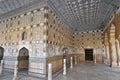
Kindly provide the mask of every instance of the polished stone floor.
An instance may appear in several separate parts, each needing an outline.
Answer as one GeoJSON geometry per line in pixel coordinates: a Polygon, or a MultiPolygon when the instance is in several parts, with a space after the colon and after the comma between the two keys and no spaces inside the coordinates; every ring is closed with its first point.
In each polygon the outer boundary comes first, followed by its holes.
{"type": "MultiPolygon", "coordinates": [[[[67,75],[65,76],[62,75],[62,73],[52,79],[55,80],[120,80],[120,68],[111,68],[103,64],[97,64],[99,63],[95,64],[91,62],[87,62],[85,63],[81,63],[75,66],[74,67],[73,69],[69,69],[69,71],[67,71],[67,75]]],[[[19,74],[19,80],[47,80],[45,79],[41,79],[34,77],[22,74],[19,74]]],[[[12,80],[13,76],[13,73],[9,72],[4,72],[4,74],[0,76],[0,80],[12,80]]]]}
{"type": "Polygon", "coordinates": [[[64,76],[61,74],[54,79],[55,80],[120,80],[120,68],[111,68],[103,64],[98,64],[94,65],[96,64],[89,62],[85,63],[81,63],[77,65],[72,69],[69,70],[66,76],[64,76]]]}

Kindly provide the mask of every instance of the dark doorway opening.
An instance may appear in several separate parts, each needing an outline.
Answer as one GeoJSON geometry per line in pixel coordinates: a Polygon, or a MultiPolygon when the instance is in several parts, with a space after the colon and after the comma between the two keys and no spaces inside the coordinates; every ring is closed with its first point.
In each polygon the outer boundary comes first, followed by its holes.
{"type": "Polygon", "coordinates": [[[85,49],[85,60],[88,61],[93,61],[93,49],[85,49]]]}
{"type": "Polygon", "coordinates": [[[28,73],[29,65],[29,53],[28,48],[27,50],[24,46],[21,50],[20,48],[18,59],[18,71],[21,72],[28,73]]]}

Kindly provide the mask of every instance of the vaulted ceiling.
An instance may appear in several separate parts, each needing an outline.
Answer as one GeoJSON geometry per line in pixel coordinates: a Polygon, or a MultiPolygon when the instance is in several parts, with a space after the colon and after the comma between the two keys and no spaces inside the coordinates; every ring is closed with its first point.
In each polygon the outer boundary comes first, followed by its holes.
{"type": "Polygon", "coordinates": [[[85,31],[97,29],[102,29],[106,23],[110,20],[111,17],[120,5],[120,0],[49,0],[49,3],[50,5],[59,16],[63,19],[65,23],[69,24],[69,26],[70,26],[72,30],[77,31],[85,31]]]}
{"type": "MultiPolygon", "coordinates": [[[[70,30],[77,31],[85,31],[99,29],[103,29],[105,24],[109,21],[111,17],[117,10],[120,5],[120,0],[48,0],[48,3],[49,5],[58,16],[72,29],[70,30]]],[[[34,4],[42,1],[47,1],[45,0],[0,0],[0,16],[4,16],[4,14],[6,14],[10,12],[23,7],[24,9],[25,7],[26,6],[30,6],[34,4]]]]}

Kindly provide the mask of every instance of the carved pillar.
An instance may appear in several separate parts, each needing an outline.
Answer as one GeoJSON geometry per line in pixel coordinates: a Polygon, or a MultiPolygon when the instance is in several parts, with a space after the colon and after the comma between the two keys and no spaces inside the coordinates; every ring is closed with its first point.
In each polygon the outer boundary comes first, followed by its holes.
{"type": "Polygon", "coordinates": [[[116,51],[115,42],[113,42],[115,41],[111,42],[111,57],[112,59],[111,63],[111,67],[117,67],[117,58],[116,51]]]}
{"type": "Polygon", "coordinates": [[[109,52],[109,45],[106,45],[106,54],[108,61],[110,57],[109,52]]]}
{"type": "Polygon", "coordinates": [[[117,61],[119,68],[120,66],[120,47],[119,42],[120,41],[116,40],[116,47],[117,57],[117,61]]]}
{"type": "Polygon", "coordinates": [[[75,66],[77,63],[77,56],[75,54],[75,66]]]}
{"type": "Polygon", "coordinates": [[[111,67],[117,67],[117,56],[116,51],[115,38],[115,29],[116,31],[115,26],[114,24],[111,24],[109,38],[110,36],[110,50],[111,56],[110,54],[111,60],[111,67]]]}
{"type": "Polygon", "coordinates": [[[71,63],[70,68],[73,68],[73,59],[74,58],[70,57],[70,65],[71,63]]]}
{"type": "Polygon", "coordinates": [[[109,39],[108,34],[109,33],[105,32],[104,39],[104,43],[105,55],[105,59],[104,59],[106,64],[109,65],[110,65],[110,51],[109,48],[110,50],[109,45],[109,41],[108,43],[109,39]]]}
{"type": "Polygon", "coordinates": [[[109,45],[107,44],[105,44],[105,52],[107,60],[107,64],[110,65],[110,56],[109,45]]]}

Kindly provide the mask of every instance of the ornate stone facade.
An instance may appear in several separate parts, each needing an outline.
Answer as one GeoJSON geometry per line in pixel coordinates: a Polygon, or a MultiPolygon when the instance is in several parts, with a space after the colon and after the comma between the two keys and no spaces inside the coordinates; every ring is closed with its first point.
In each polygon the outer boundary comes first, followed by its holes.
{"type": "Polygon", "coordinates": [[[93,54],[94,52],[94,55],[98,55],[96,56],[97,62],[102,62],[103,60],[104,53],[103,42],[103,31],[101,30],[95,30],[93,31],[84,32],[74,33],[74,47],[75,53],[80,55],[80,61],[85,61],[85,49],[92,49],[94,50],[93,54]]]}
{"type": "Polygon", "coordinates": [[[62,22],[53,12],[48,6],[43,6],[27,12],[26,12],[23,14],[19,15],[15,14],[18,16],[13,16],[9,18],[6,18],[0,21],[0,37],[1,35],[0,42],[1,50],[5,49],[4,50],[4,51],[5,52],[1,51],[1,55],[5,55],[3,56],[4,64],[4,68],[11,70],[15,69],[14,68],[15,61],[19,60],[18,61],[18,70],[20,70],[26,68],[27,68],[30,75],[40,76],[42,77],[46,77],[47,71],[47,67],[50,62],[53,64],[53,72],[55,72],[61,69],[62,67],[63,52],[64,52],[63,48],[65,48],[69,49],[69,54],[70,54],[74,53],[72,51],[73,48],[72,43],[72,33],[67,26],[67,25],[62,22]],[[58,64],[56,66],[56,63],[60,63],[58,64]]]}
{"type": "MultiPolygon", "coordinates": [[[[16,16],[1,20],[0,25],[0,44],[3,49],[4,49],[3,56],[4,54],[3,60],[4,58],[4,68],[7,68],[13,70],[14,68],[15,61],[18,60],[19,62],[17,63],[20,63],[19,66],[20,69],[25,68],[27,67],[28,65],[28,70],[29,74],[37,73],[42,75],[44,74],[46,74],[46,52],[44,51],[45,39],[44,41],[45,33],[44,35],[45,27],[45,18],[46,10],[45,6],[43,6],[41,7],[36,9],[28,12],[23,13],[25,14],[17,15],[16,13],[16,16]],[[25,48],[29,51],[27,52],[29,57],[26,57],[25,56],[26,53],[23,51],[19,51],[23,48],[25,48]],[[22,58],[26,59],[23,62],[22,60],[21,62],[22,58]],[[28,58],[29,58],[28,61],[29,62],[25,61],[28,58]],[[22,57],[19,56],[22,55],[22,57]],[[26,67],[24,67],[25,65],[26,67]]],[[[44,77],[46,75],[42,76],[44,77]]]]}

